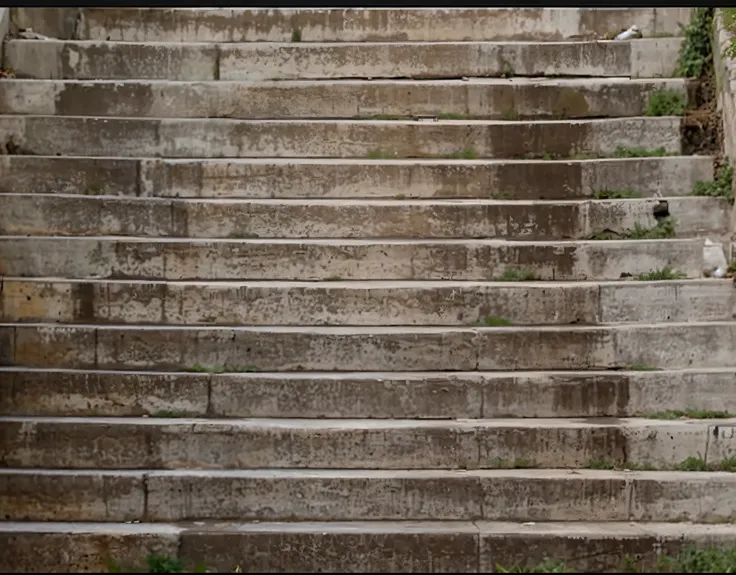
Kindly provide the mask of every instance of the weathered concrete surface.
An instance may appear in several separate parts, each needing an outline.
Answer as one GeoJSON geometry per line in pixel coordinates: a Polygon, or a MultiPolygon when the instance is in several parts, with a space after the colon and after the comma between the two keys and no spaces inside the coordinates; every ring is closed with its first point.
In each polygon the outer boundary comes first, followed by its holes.
{"type": "Polygon", "coordinates": [[[634,557],[635,567],[643,572],[655,571],[658,567],[661,555],[675,557],[693,547],[730,547],[733,540],[733,525],[702,525],[687,523],[624,523],[564,522],[560,523],[539,523],[531,525],[479,523],[481,547],[480,552],[480,571],[489,572],[496,564],[525,566],[530,569],[546,558],[564,562],[567,567],[582,572],[624,572],[632,567],[624,562],[627,556],[634,557]]]}
{"type": "Polygon", "coordinates": [[[458,572],[492,572],[498,564],[510,568],[517,563],[531,568],[550,556],[581,572],[620,572],[622,557],[630,553],[636,554],[641,570],[655,569],[659,555],[675,556],[691,546],[730,545],[736,535],[736,529],[732,524],[709,525],[682,523],[632,523],[547,522],[530,525],[507,522],[424,522],[206,523],[199,525],[4,522],[0,527],[0,542],[20,551],[0,557],[0,568],[11,573],[43,570],[65,572],[104,571],[110,556],[125,567],[140,566],[142,557],[154,552],[181,559],[186,566],[204,564],[221,572],[230,572],[245,565],[258,572],[320,572],[334,569],[346,572],[458,572]]]}
{"type": "Polygon", "coordinates": [[[99,80],[105,79],[220,80],[263,80],[349,78],[444,78],[526,76],[595,76],[670,77],[683,39],[670,37],[617,42],[611,41],[534,43],[530,42],[362,43],[223,43],[137,43],[37,40],[10,40],[5,47],[5,65],[13,68],[19,78],[99,80]]]}
{"type": "Polygon", "coordinates": [[[667,200],[650,199],[550,202],[540,201],[438,200],[434,201],[397,199],[387,200],[172,200],[147,198],[123,199],[69,195],[8,194],[3,197],[4,210],[0,215],[0,235],[121,236],[200,238],[428,238],[439,239],[486,238],[546,241],[572,239],[599,239],[602,233],[625,239],[637,229],[654,229],[665,216],[674,218],[674,238],[708,237],[727,237],[731,206],[725,198],[690,197],[667,200]]]}
{"type": "Polygon", "coordinates": [[[730,281],[704,280],[593,283],[473,282],[332,281],[328,282],[148,282],[117,280],[61,280],[3,277],[0,310],[4,321],[123,324],[214,325],[457,325],[466,326],[481,323],[487,318],[502,318],[516,325],[590,324],[627,322],[644,323],[736,320],[736,293],[730,281]]]}
{"type": "MultiPolygon", "coordinates": [[[[102,41],[107,40],[133,42],[254,42],[258,41],[290,42],[295,29],[299,31],[302,42],[457,41],[558,41],[573,37],[599,37],[628,28],[634,20],[645,37],[681,34],[679,24],[688,24],[692,8],[672,9],[630,8],[625,11],[618,9],[591,8],[437,9],[312,9],[150,9],[116,8],[115,12],[98,8],[83,8],[79,38],[102,41]]],[[[16,12],[32,13],[52,10],[32,10],[17,8],[16,12]]],[[[60,38],[73,37],[51,34],[60,38]]]]}
{"type": "Polygon", "coordinates": [[[63,155],[192,158],[272,157],[301,157],[366,158],[388,154],[396,158],[461,156],[468,150],[482,158],[515,158],[546,155],[568,157],[584,153],[612,155],[618,147],[661,149],[670,155],[681,152],[680,117],[646,117],[564,121],[492,121],[478,120],[423,122],[412,121],[304,120],[163,119],[149,118],[103,118],[68,116],[0,116],[0,139],[16,153],[35,155],[63,155]]]}
{"type": "Polygon", "coordinates": [[[689,457],[701,457],[712,465],[734,455],[736,444],[731,437],[735,419],[666,421],[642,419],[574,419],[410,420],[242,419],[232,420],[144,418],[39,418],[1,417],[0,422],[5,444],[4,465],[17,468],[115,469],[242,469],[279,468],[330,469],[446,469],[505,468],[515,461],[526,460],[541,468],[578,468],[587,466],[591,460],[618,461],[670,470],[689,457]]]}
{"type": "Polygon", "coordinates": [[[32,470],[2,469],[0,473],[0,498],[7,521],[210,521],[466,521],[470,520],[537,521],[584,521],[594,514],[598,521],[693,521],[705,523],[727,521],[736,511],[736,505],[729,493],[736,487],[736,475],[724,472],[632,472],[617,471],[524,469],[470,471],[400,470],[306,470],[110,471],[32,470]],[[410,500],[394,497],[394,493],[413,493],[410,500]]]}
{"type": "Polygon", "coordinates": [[[201,81],[219,79],[219,65],[218,46],[214,44],[119,43],[101,42],[67,42],[55,40],[21,40],[8,40],[5,49],[5,65],[13,69],[18,78],[60,79],[159,79],[201,81]]]}
{"type": "Polygon", "coordinates": [[[498,161],[466,160],[266,159],[199,160],[61,157],[53,156],[7,156],[0,156],[0,192],[35,194],[51,193],[118,196],[228,198],[397,198],[468,198],[508,200],[556,200],[588,198],[607,190],[633,189],[643,197],[658,195],[669,197],[689,195],[696,181],[713,179],[713,162],[710,156],[696,156],[556,161],[514,160],[498,161]]]}
{"type": "MultiPolygon", "coordinates": [[[[219,80],[240,80],[352,78],[441,78],[527,76],[597,76],[672,77],[673,67],[683,39],[672,37],[621,42],[491,43],[366,43],[340,44],[222,44],[219,49],[219,80]]],[[[111,69],[109,77],[116,77],[111,69]]]]}
{"type": "Polygon", "coordinates": [[[733,368],[648,371],[474,372],[230,373],[225,374],[81,371],[52,369],[0,368],[0,405],[4,414],[27,416],[146,416],[334,418],[422,418],[449,419],[512,417],[528,418],[577,417],[633,417],[665,411],[702,410],[736,412],[736,395],[729,392],[736,382],[733,368]]]}
{"type": "Polygon", "coordinates": [[[627,79],[546,79],[512,78],[439,81],[382,80],[294,81],[256,83],[248,82],[90,81],[4,80],[0,85],[0,114],[15,114],[137,117],[262,119],[275,118],[369,118],[377,115],[390,116],[451,115],[499,120],[622,117],[645,115],[650,95],[659,90],[676,92],[686,99],[688,94],[684,79],[631,80],[627,79]]]}
{"type": "Polygon", "coordinates": [[[416,371],[622,369],[628,366],[648,366],[671,369],[698,367],[720,368],[732,365],[731,344],[736,345],[736,322],[689,322],[657,324],[617,324],[602,326],[559,326],[457,327],[301,327],[291,326],[255,327],[67,326],[52,324],[1,324],[0,334],[7,344],[2,357],[2,365],[45,368],[177,371],[200,369],[234,372],[279,371],[416,371]],[[534,355],[519,354],[522,349],[534,349],[534,355]]]}
{"type": "Polygon", "coordinates": [[[56,277],[158,280],[276,280],[319,281],[341,278],[347,280],[466,280],[487,281],[502,277],[504,273],[532,271],[539,280],[617,280],[668,267],[683,274],[683,278],[700,278],[702,274],[703,239],[535,242],[492,240],[419,240],[241,239],[205,240],[144,238],[34,237],[0,236],[0,274],[21,277],[56,277]]]}
{"type": "Polygon", "coordinates": [[[144,568],[145,557],[151,554],[176,557],[179,547],[181,528],[165,524],[139,524],[117,523],[100,525],[80,523],[24,522],[3,522],[0,526],[0,545],[13,552],[3,553],[0,557],[0,569],[9,572],[59,572],[72,573],[89,572],[94,573],[107,572],[111,560],[122,566],[144,568]]]}

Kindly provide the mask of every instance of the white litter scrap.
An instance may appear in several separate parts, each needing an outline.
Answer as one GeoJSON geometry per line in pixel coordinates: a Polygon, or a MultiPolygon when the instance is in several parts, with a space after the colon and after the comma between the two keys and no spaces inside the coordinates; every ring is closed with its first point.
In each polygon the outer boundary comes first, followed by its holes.
{"type": "Polygon", "coordinates": [[[50,40],[50,38],[44,35],[37,33],[33,32],[32,28],[28,28],[18,33],[20,38],[32,40],[50,40]]]}
{"type": "Polygon", "coordinates": [[[706,238],[703,248],[703,272],[706,277],[716,277],[723,278],[726,274],[727,262],[722,245],[721,243],[714,242],[706,238]]]}
{"type": "Polygon", "coordinates": [[[633,38],[637,38],[641,36],[638,28],[636,25],[632,25],[629,29],[617,35],[614,39],[620,41],[625,40],[629,40],[633,38]]]}

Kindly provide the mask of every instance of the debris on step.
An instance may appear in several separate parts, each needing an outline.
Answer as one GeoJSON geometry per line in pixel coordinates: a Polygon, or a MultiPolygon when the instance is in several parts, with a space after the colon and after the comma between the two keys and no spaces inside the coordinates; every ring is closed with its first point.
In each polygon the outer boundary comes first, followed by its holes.
{"type": "Polygon", "coordinates": [[[713,278],[722,279],[726,277],[727,276],[727,272],[726,268],[721,266],[722,267],[718,267],[713,273],[712,276],[713,278]]]}
{"type": "Polygon", "coordinates": [[[727,264],[723,248],[721,243],[712,242],[710,239],[706,239],[703,248],[703,272],[706,277],[725,277],[725,271],[727,267],[727,264]],[[720,269],[724,275],[715,275],[720,269]]]}
{"type": "Polygon", "coordinates": [[[23,39],[36,40],[48,40],[52,39],[47,36],[37,33],[33,32],[32,28],[28,28],[19,32],[18,36],[23,39]]]}
{"type": "Polygon", "coordinates": [[[620,41],[643,37],[641,33],[636,25],[632,25],[629,29],[615,36],[614,40],[620,41]]]}

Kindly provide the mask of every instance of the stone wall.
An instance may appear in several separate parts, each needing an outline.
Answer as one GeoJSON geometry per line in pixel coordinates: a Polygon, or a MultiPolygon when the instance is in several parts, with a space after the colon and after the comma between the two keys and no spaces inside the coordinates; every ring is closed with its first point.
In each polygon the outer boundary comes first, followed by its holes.
{"type": "MultiPolygon", "coordinates": [[[[724,25],[724,15],[723,10],[717,9],[715,15],[714,38],[713,49],[716,78],[718,110],[720,110],[723,123],[724,147],[724,152],[732,167],[736,168],[736,59],[726,57],[724,53],[734,36],[724,25]]],[[[736,240],[736,208],[732,213],[731,224],[732,240],[736,240]]],[[[732,262],[736,256],[736,241],[731,248],[731,256],[732,262]]],[[[733,184],[736,193],[736,177],[733,184]]]]}

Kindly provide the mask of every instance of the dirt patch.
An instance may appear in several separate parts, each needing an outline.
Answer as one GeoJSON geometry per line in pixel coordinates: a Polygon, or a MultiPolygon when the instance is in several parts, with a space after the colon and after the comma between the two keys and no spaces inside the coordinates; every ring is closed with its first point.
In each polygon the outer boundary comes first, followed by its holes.
{"type": "Polygon", "coordinates": [[[693,97],[693,106],[685,112],[682,125],[683,151],[685,155],[714,155],[716,170],[720,167],[723,154],[722,146],[723,138],[723,127],[719,111],[717,110],[715,69],[711,60],[704,68],[702,76],[694,81],[691,93],[693,97]]]}

